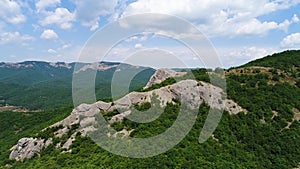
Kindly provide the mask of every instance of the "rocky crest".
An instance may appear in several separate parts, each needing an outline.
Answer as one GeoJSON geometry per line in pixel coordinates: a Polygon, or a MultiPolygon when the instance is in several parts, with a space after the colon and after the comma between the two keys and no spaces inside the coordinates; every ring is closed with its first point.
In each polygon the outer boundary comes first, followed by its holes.
{"type": "Polygon", "coordinates": [[[87,64],[83,66],[83,67],[78,70],[77,70],[73,73],[78,73],[82,71],[83,72],[89,69],[99,71],[103,71],[113,68],[120,66],[117,64],[111,65],[107,65],[103,63],[93,63],[91,64],[87,64]]]}
{"type": "Polygon", "coordinates": [[[176,76],[177,72],[173,70],[164,68],[160,68],[162,69],[158,69],[151,77],[149,81],[145,87],[144,88],[144,89],[148,88],[154,84],[158,84],[162,82],[168,78],[176,76]]]}
{"type": "Polygon", "coordinates": [[[12,151],[10,154],[9,158],[12,159],[14,159],[18,161],[22,161],[27,158],[28,159],[33,157],[34,155],[39,153],[42,149],[48,147],[51,143],[52,145],[52,140],[50,139],[46,141],[44,139],[32,138],[23,138],[18,141],[18,144],[11,149],[12,151]]]}
{"type": "MultiPolygon", "coordinates": [[[[147,102],[151,102],[153,97],[157,98],[160,102],[160,106],[163,107],[169,102],[175,102],[172,100],[177,99],[185,103],[192,108],[197,108],[204,102],[211,106],[212,108],[223,109],[227,111],[231,114],[236,114],[240,112],[248,112],[232,100],[225,99],[225,94],[222,89],[205,82],[198,82],[194,80],[183,80],[174,84],[147,92],[133,92],[117,100],[112,103],[108,103],[100,101],[93,104],[82,104],[75,108],[69,116],[63,120],[52,125],[48,128],[53,128],[61,126],[54,134],[54,137],[59,138],[73,130],[69,136],[66,142],[57,144],[56,147],[68,149],[74,140],[76,135],[80,134],[85,137],[89,132],[97,130],[94,126],[96,122],[96,115],[102,112],[110,112],[117,109],[119,114],[112,116],[107,124],[109,128],[114,122],[122,122],[123,119],[131,114],[131,109],[134,105],[138,105],[147,102]],[[73,126],[77,126],[75,130],[73,126]]],[[[25,158],[31,158],[35,153],[39,153],[41,149],[47,146],[44,140],[36,138],[24,138],[19,140],[19,143],[14,147],[10,157],[10,159],[14,159],[19,161],[25,158]]],[[[175,71],[162,69],[156,72],[147,85],[150,86],[156,83],[160,82],[168,77],[177,75],[175,71]]],[[[114,137],[118,134],[125,136],[123,137],[129,136],[130,132],[124,129],[116,133],[106,133],[109,137],[113,136],[114,137]]]]}

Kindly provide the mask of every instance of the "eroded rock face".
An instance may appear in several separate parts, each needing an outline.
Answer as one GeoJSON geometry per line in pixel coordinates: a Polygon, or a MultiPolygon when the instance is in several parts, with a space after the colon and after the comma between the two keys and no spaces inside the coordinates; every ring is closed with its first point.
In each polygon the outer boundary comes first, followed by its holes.
{"type": "Polygon", "coordinates": [[[130,115],[131,113],[131,111],[129,110],[127,111],[126,111],[117,115],[113,116],[109,122],[109,124],[112,124],[116,122],[122,122],[125,117],[130,115]]]}
{"type": "Polygon", "coordinates": [[[118,67],[118,64],[112,65],[108,65],[101,63],[93,63],[91,64],[87,64],[83,66],[83,67],[78,70],[77,70],[73,73],[78,73],[83,72],[89,69],[98,71],[102,71],[117,67],[118,67]]]}
{"type": "MultiPolygon", "coordinates": [[[[105,126],[109,127],[116,122],[122,122],[124,118],[130,115],[132,106],[137,104],[141,104],[147,102],[151,102],[154,97],[160,101],[160,106],[163,107],[169,102],[173,103],[175,98],[185,103],[193,109],[198,107],[204,102],[213,108],[222,109],[227,111],[231,114],[236,114],[242,111],[246,113],[247,111],[231,100],[226,99],[224,96],[225,95],[222,89],[205,82],[199,82],[195,80],[183,80],[174,84],[147,92],[133,92],[117,100],[113,103],[107,103],[100,101],[93,104],[82,104],[74,109],[68,117],[61,121],[54,124],[50,128],[61,126],[63,126],[55,132],[53,136],[59,138],[71,131],[72,132],[66,142],[57,147],[68,149],[74,141],[76,134],[80,134],[85,137],[90,132],[97,130],[96,126],[97,124],[97,116],[101,112],[108,112],[118,109],[119,114],[112,116],[105,126]]],[[[32,138],[24,138],[19,140],[18,144],[13,148],[9,158],[21,161],[27,158],[31,158],[34,154],[38,154],[43,148],[48,146],[51,142],[44,143],[44,139],[32,138]]],[[[148,84],[153,84],[163,79],[162,77],[166,78],[172,75],[176,74],[176,72],[167,72],[161,73],[157,73],[157,75],[162,75],[151,82],[148,84]]],[[[131,131],[123,130],[118,132],[108,133],[106,135],[115,137],[120,134],[128,137],[131,131]]]]}
{"type": "Polygon", "coordinates": [[[225,103],[226,109],[231,115],[235,115],[241,112],[247,113],[247,110],[242,108],[243,107],[241,107],[236,103],[232,100],[228,100],[228,98],[225,103]]]}
{"type": "Polygon", "coordinates": [[[174,77],[176,75],[176,71],[165,68],[161,68],[163,69],[159,69],[155,72],[154,76],[153,74],[149,81],[145,87],[145,89],[148,88],[154,84],[158,84],[162,82],[168,78],[170,77],[174,77]]]}
{"type": "Polygon", "coordinates": [[[10,154],[9,159],[13,159],[18,161],[22,161],[25,159],[29,159],[33,157],[36,154],[40,153],[40,151],[44,148],[45,148],[51,144],[52,144],[52,140],[47,140],[46,143],[44,139],[30,138],[23,138],[19,140],[17,145],[12,148],[12,152],[10,154]]]}
{"type": "MultiPolygon", "coordinates": [[[[133,92],[117,100],[113,103],[107,103],[100,101],[93,104],[83,104],[79,106],[73,110],[70,116],[63,120],[51,126],[57,126],[61,125],[65,128],[75,124],[79,124],[78,132],[82,135],[86,136],[88,132],[96,130],[97,129],[93,126],[96,122],[95,114],[96,116],[101,111],[107,112],[109,111],[118,110],[119,114],[112,116],[106,125],[110,125],[116,122],[122,122],[124,118],[130,115],[132,106],[137,104],[141,104],[145,102],[150,102],[155,96],[160,102],[160,106],[163,107],[169,102],[173,103],[173,99],[177,99],[185,103],[193,109],[197,108],[204,102],[213,108],[222,109],[227,111],[231,114],[236,114],[240,112],[248,112],[232,100],[224,99],[224,94],[222,89],[205,82],[199,82],[195,80],[183,80],[172,85],[167,86],[147,92],[133,92]]],[[[65,148],[69,148],[66,145],[65,148]]]]}

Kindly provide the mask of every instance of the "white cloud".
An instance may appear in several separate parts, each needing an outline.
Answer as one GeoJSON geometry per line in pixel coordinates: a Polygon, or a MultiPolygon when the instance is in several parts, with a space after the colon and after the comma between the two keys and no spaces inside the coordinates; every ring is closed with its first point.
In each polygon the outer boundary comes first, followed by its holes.
{"type": "Polygon", "coordinates": [[[101,0],[103,1],[95,0],[86,0],[84,1],[80,0],[76,0],[75,3],[77,7],[76,10],[76,18],[81,22],[83,26],[90,27],[91,30],[94,30],[98,28],[99,26],[100,16],[105,15],[113,14],[116,6],[117,6],[118,2],[117,0],[101,0]]]}
{"type": "Polygon", "coordinates": [[[47,52],[51,54],[56,54],[58,52],[56,50],[52,49],[48,49],[48,51],[47,52]]]}
{"type": "Polygon", "coordinates": [[[282,48],[300,48],[300,33],[293,33],[295,34],[291,34],[286,37],[282,40],[280,44],[282,48]]]}
{"type": "Polygon", "coordinates": [[[82,48],[82,46],[73,46],[72,48],[68,48],[64,50],[62,50],[58,49],[59,54],[53,57],[48,57],[50,58],[49,59],[51,58],[52,61],[55,62],[62,60],[66,62],[77,62],[78,60],[79,53],[81,52],[82,48]]]}
{"type": "Polygon", "coordinates": [[[58,35],[56,34],[54,30],[48,29],[46,30],[44,30],[44,31],[41,35],[40,37],[41,39],[52,40],[58,39],[58,35]]]}
{"type": "Polygon", "coordinates": [[[139,41],[140,42],[146,41],[148,38],[149,34],[145,32],[145,33],[139,35],[128,37],[130,38],[125,39],[125,42],[139,41]]]}
{"type": "Polygon", "coordinates": [[[132,3],[125,9],[123,16],[142,13],[157,13],[174,15],[185,18],[199,26],[200,29],[206,34],[212,36],[217,36],[224,35],[226,36],[247,35],[267,34],[270,30],[279,29],[286,31],[291,22],[287,21],[280,23],[269,21],[271,22],[263,22],[257,19],[260,16],[282,9],[286,9],[300,2],[300,1],[290,1],[280,0],[276,1],[266,0],[241,0],[237,1],[219,0],[173,0],[171,4],[169,1],[153,0],[139,0],[132,3]]]}
{"type": "Polygon", "coordinates": [[[46,8],[50,7],[54,7],[61,3],[61,1],[59,0],[38,0],[35,4],[38,14],[39,12],[43,12],[46,8]]]}
{"type": "Polygon", "coordinates": [[[219,48],[218,51],[220,58],[224,66],[229,67],[238,66],[246,63],[252,60],[258,59],[274,53],[279,51],[279,49],[275,47],[263,47],[249,46],[247,47],[243,47],[223,48],[219,48]]]}
{"type": "MultiPolygon", "coordinates": [[[[169,15],[153,14],[144,14],[142,15],[134,15],[130,17],[126,17],[121,19],[118,23],[121,28],[128,29],[135,32],[142,32],[142,35],[149,36],[147,35],[158,36],[156,35],[167,37],[171,37],[177,39],[192,39],[203,40],[204,37],[202,33],[192,24],[185,20],[180,19],[169,15]]],[[[143,37],[140,41],[147,40],[147,37],[143,37]]],[[[131,40],[129,37],[127,41],[131,40]]]]}
{"type": "Polygon", "coordinates": [[[126,8],[127,6],[127,2],[128,2],[127,0],[121,1],[123,0],[118,0],[118,4],[115,6],[115,10],[114,11],[108,20],[110,22],[117,21],[120,17],[126,8]]]}
{"type": "Polygon", "coordinates": [[[169,1],[153,0],[139,0],[129,5],[123,15],[128,15],[140,13],[158,13],[169,14],[183,17],[189,19],[199,19],[210,20],[212,15],[219,15],[221,11],[223,11],[230,14],[229,18],[240,18],[244,17],[249,16],[255,17],[270,13],[280,9],[284,9],[288,8],[293,5],[299,3],[299,1],[292,1],[280,0],[276,1],[264,0],[251,0],[253,1],[244,0],[235,1],[221,0],[173,0],[171,4],[169,1]]]}
{"type": "Polygon", "coordinates": [[[232,37],[240,35],[263,35],[267,34],[270,30],[280,29],[281,30],[287,31],[288,27],[290,26],[291,22],[287,20],[281,23],[271,22],[262,22],[255,18],[247,20],[238,22],[230,21],[226,21],[223,25],[219,27],[216,25],[214,25],[218,23],[214,23],[214,24],[210,26],[204,25],[199,25],[199,27],[211,36],[220,36],[224,35],[232,37]]]}
{"type": "Polygon", "coordinates": [[[139,39],[138,36],[132,36],[126,39],[125,38],[125,42],[137,41],[139,39]]]}
{"type": "Polygon", "coordinates": [[[44,15],[46,15],[44,19],[39,22],[44,26],[47,25],[54,24],[58,25],[60,28],[64,29],[68,29],[72,27],[72,23],[75,19],[75,15],[68,10],[69,9],[63,8],[58,8],[53,12],[48,12],[44,15]]]}
{"type": "Polygon", "coordinates": [[[298,23],[299,21],[299,19],[297,15],[295,14],[294,13],[292,20],[294,23],[298,23]]]}
{"type": "Polygon", "coordinates": [[[9,23],[16,24],[22,23],[26,21],[26,17],[22,13],[21,7],[17,2],[8,0],[1,0],[0,3],[0,18],[9,23]]]}
{"type": "Polygon", "coordinates": [[[60,48],[62,49],[66,49],[72,46],[70,45],[72,44],[65,44],[60,48]]]}
{"type": "Polygon", "coordinates": [[[0,45],[9,44],[14,44],[18,43],[19,44],[23,44],[28,41],[32,41],[35,39],[31,36],[27,35],[22,35],[18,32],[6,32],[1,34],[0,35],[0,45]]]}
{"type": "Polygon", "coordinates": [[[139,43],[135,44],[134,48],[136,49],[140,49],[143,48],[143,45],[139,43]]]}
{"type": "Polygon", "coordinates": [[[70,44],[62,44],[62,46],[58,48],[57,47],[57,52],[61,52],[69,49],[72,45],[70,44]]]}
{"type": "Polygon", "coordinates": [[[200,67],[198,66],[204,67],[203,63],[199,57],[195,57],[194,53],[186,47],[182,46],[166,46],[162,48],[158,48],[154,47],[138,49],[135,48],[125,47],[123,45],[114,47],[105,57],[104,60],[119,62],[123,62],[135,65],[145,66],[149,66],[155,68],[166,68],[166,67],[170,68],[174,67],[178,68],[180,67],[185,68],[200,67]]]}

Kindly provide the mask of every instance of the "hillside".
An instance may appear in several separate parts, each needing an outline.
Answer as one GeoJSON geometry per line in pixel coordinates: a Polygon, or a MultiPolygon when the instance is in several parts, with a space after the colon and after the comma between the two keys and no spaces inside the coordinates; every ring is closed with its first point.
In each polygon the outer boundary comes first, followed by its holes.
{"type": "MultiPolygon", "coordinates": [[[[6,102],[4,104],[19,106],[34,110],[41,109],[48,109],[59,108],[59,107],[72,105],[72,77],[76,63],[71,63],[70,64],[61,62],[55,63],[39,62],[35,62],[12,63],[0,63],[0,97],[6,102]]],[[[96,70],[97,72],[95,83],[96,85],[96,94],[98,100],[106,99],[111,97],[109,90],[112,77],[117,69],[123,69],[124,77],[126,77],[126,74],[131,71],[143,71],[134,78],[130,91],[135,90],[145,85],[154,71],[153,69],[133,66],[125,64],[115,63],[104,62],[93,64],[77,63],[82,68],[82,72],[96,70]]]]}
{"type": "Polygon", "coordinates": [[[260,66],[265,67],[269,67],[281,70],[287,72],[291,73],[294,77],[300,70],[300,51],[298,50],[290,50],[279,53],[276,53],[272,55],[250,62],[240,67],[260,66]]]}
{"type": "Polygon", "coordinates": [[[244,65],[240,66],[236,68],[231,68],[226,71],[227,76],[232,78],[236,78],[235,75],[239,79],[238,81],[242,83],[249,77],[257,76],[261,76],[261,78],[268,77],[270,79],[263,81],[272,85],[286,82],[292,85],[296,85],[296,86],[300,87],[300,51],[294,50],[290,51],[285,51],[280,53],[276,53],[272,55],[259,59],[250,62],[244,65]]]}
{"type": "Polygon", "coordinates": [[[254,61],[236,68],[225,70],[226,80],[227,98],[222,98],[223,83],[219,87],[210,85],[208,73],[216,80],[218,79],[217,70],[208,72],[203,69],[198,69],[176,76],[172,72],[170,77],[166,77],[163,81],[138,90],[127,95],[112,103],[99,101],[93,104],[84,104],[72,110],[66,109],[54,111],[52,118],[43,119],[41,113],[37,116],[42,118],[38,120],[29,112],[26,121],[17,120],[24,114],[14,114],[10,112],[0,113],[3,119],[15,118],[11,123],[0,123],[1,133],[10,133],[8,138],[2,136],[1,156],[2,166],[17,168],[279,168],[295,168],[300,166],[300,106],[299,69],[300,51],[286,51],[254,61]],[[113,139],[124,141],[129,136],[136,138],[147,138],[161,134],[173,125],[177,118],[184,117],[179,111],[184,104],[200,106],[197,110],[186,110],[186,115],[192,112],[195,119],[195,123],[185,138],[178,144],[166,152],[159,155],[147,158],[127,158],[113,154],[98,146],[91,138],[86,136],[91,126],[102,127],[94,123],[94,115],[100,112],[109,123],[111,135],[117,135],[113,139]],[[53,143],[33,157],[22,162],[9,159],[9,155],[14,150],[18,151],[23,149],[8,149],[17,144],[22,137],[39,139],[43,142],[52,138],[53,143]],[[209,114],[209,109],[213,107],[215,119],[218,111],[223,102],[226,108],[216,129],[206,142],[199,144],[199,136],[209,114]],[[161,114],[150,121],[146,119],[147,123],[135,123],[128,110],[134,115],[135,109],[146,112],[150,107],[154,107],[162,104],[165,108],[161,114]],[[17,131],[27,121],[32,121],[32,125],[23,130],[17,131]],[[49,129],[41,131],[44,127],[54,124],[49,129]],[[157,97],[151,97],[154,92],[157,97]],[[34,128],[35,123],[40,124],[34,128]],[[191,79],[193,74],[196,79],[191,79]],[[61,149],[55,146],[60,145],[61,149]],[[212,96],[210,91],[214,91],[212,96]],[[201,101],[197,100],[199,96],[201,101]]]}

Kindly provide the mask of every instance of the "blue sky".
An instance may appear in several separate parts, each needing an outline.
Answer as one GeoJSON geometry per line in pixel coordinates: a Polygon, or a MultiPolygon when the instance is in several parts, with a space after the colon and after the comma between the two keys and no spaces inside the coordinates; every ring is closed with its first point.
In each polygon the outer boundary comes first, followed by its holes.
{"type": "MultiPolygon", "coordinates": [[[[236,66],[266,55],[289,49],[300,49],[300,43],[300,0],[254,0],[250,1],[244,0],[174,0],[170,1],[156,0],[141,0],[131,1],[109,0],[73,0],[31,0],[27,1],[17,0],[0,0],[0,62],[19,62],[27,60],[38,60],[55,62],[60,61],[70,62],[77,61],[81,51],[88,40],[98,31],[108,24],[133,14],[150,13],[166,14],[182,18],[195,26],[206,36],[214,47],[224,67],[236,66]]],[[[124,61],[124,56],[128,56],[148,48],[161,48],[175,54],[188,62],[193,66],[197,66],[197,62],[187,58],[190,53],[185,51],[181,45],[167,38],[151,34],[142,34],[138,36],[131,37],[114,47],[105,59],[109,61],[124,61]]],[[[113,32],[105,37],[112,36],[113,32]]],[[[144,56],[149,58],[152,56],[144,56]]]]}

